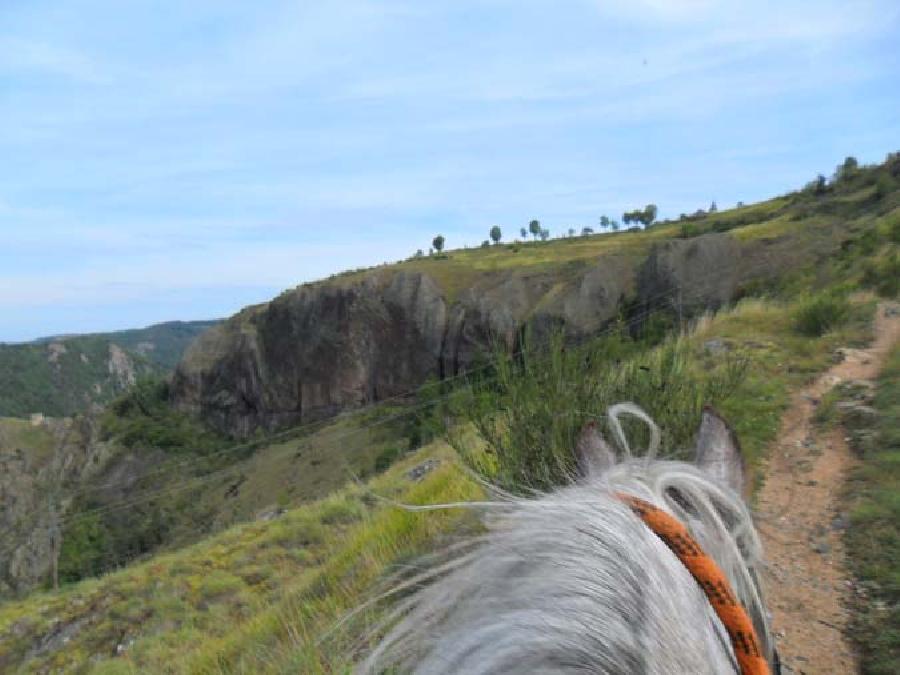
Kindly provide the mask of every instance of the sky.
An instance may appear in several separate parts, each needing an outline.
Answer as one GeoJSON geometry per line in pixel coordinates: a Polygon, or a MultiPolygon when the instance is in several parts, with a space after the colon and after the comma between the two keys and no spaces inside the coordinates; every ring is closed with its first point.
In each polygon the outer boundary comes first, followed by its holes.
{"type": "Polygon", "coordinates": [[[0,341],[23,341],[46,335],[137,327],[165,320],[222,317],[298,284],[342,270],[402,259],[443,233],[449,248],[479,245],[496,223],[508,239],[535,217],[555,235],[654,202],[663,218],[717,203],[719,208],[785,193],[832,169],[849,154],[869,164],[900,148],[900,8],[896,0],[680,0],[481,0],[179,1],[0,0],[0,341]]]}

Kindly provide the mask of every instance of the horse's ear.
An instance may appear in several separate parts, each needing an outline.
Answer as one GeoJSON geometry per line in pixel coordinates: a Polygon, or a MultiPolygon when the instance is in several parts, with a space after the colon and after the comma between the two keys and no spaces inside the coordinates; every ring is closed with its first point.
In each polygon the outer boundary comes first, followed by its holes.
{"type": "Polygon", "coordinates": [[[743,493],[745,486],[745,477],[744,462],[737,437],[724,419],[711,406],[705,406],[703,412],[696,445],[696,465],[720,483],[727,485],[739,493],[743,493]]]}
{"type": "Polygon", "coordinates": [[[616,460],[615,454],[598,430],[596,422],[592,420],[586,423],[582,429],[576,444],[575,453],[579,471],[581,475],[595,477],[600,475],[614,465],[616,460]]]}

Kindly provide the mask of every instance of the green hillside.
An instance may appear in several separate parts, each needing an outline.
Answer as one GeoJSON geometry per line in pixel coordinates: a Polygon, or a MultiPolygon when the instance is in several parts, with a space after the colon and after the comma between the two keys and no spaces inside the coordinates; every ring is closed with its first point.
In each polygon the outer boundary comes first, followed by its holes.
{"type": "Polygon", "coordinates": [[[93,403],[106,403],[125,390],[140,377],[160,373],[162,369],[140,356],[126,351],[103,338],[90,336],[69,338],[61,341],[20,345],[0,345],[0,416],[26,416],[37,412],[49,416],[65,416],[86,410],[93,403]]]}
{"type": "MultiPolygon", "coordinates": [[[[358,642],[385,608],[377,603],[347,622],[348,613],[374,598],[397,565],[429,550],[450,532],[459,532],[468,518],[458,511],[413,514],[397,509],[382,498],[409,503],[444,503],[479,497],[480,489],[467,472],[459,471],[456,453],[444,443],[436,440],[362,486],[352,482],[325,499],[291,509],[272,520],[239,525],[182,550],[164,554],[100,578],[75,584],[57,593],[39,593],[26,600],[0,605],[0,666],[24,667],[29,673],[90,663],[89,673],[343,672],[351,664],[358,642]],[[441,463],[419,482],[408,477],[411,469],[430,459],[441,463]]],[[[698,325],[694,332],[675,343],[678,359],[668,366],[656,356],[673,348],[668,344],[635,352],[631,379],[619,383],[623,390],[643,386],[637,378],[648,369],[654,377],[689,373],[697,384],[720,377],[704,344],[711,338],[723,340],[748,363],[740,383],[717,403],[736,427],[755,467],[774,435],[790,389],[827,367],[834,347],[865,341],[872,303],[856,301],[846,324],[817,338],[802,337],[794,327],[799,304],[751,299],[698,325]]],[[[663,398],[657,404],[679,413],[694,403],[663,398]]],[[[345,452],[356,446],[346,439],[345,452]]]]}
{"type": "Polygon", "coordinates": [[[124,391],[138,378],[164,374],[174,368],[187,346],[201,333],[218,322],[214,321],[170,322],[133,330],[88,335],[45,338],[26,344],[0,344],[0,416],[26,416],[36,412],[51,416],[65,416],[84,411],[92,404],[105,404],[124,391]]]}
{"type": "MultiPolygon", "coordinates": [[[[883,164],[759,204],[657,225],[649,230],[449,252],[446,256],[406,260],[398,267],[428,271],[448,295],[470,287],[473,278],[514,270],[550,272],[562,281],[573,268],[615,253],[636,254],[656,245],[718,231],[780,251],[802,247],[803,256],[772,255],[763,274],[740,288],[738,299],[716,311],[681,317],[671,303],[640,312],[625,306],[617,319],[582,343],[567,345],[560,335],[548,343],[527,345],[515,359],[499,349],[467,376],[427,384],[412,395],[270,434],[258,432],[239,445],[203,427],[202,422],[171,407],[167,385],[146,382],[118,397],[97,422],[98,436],[112,454],[108,468],[75,490],[63,526],[62,589],[44,590],[0,604],[0,671],[128,673],[345,673],[373,639],[388,607],[379,597],[413,561],[480,527],[467,512],[455,509],[412,513],[395,504],[440,504],[482,497],[480,477],[514,491],[550,487],[564,480],[578,429],[610,404],[630,399],[647,408],[661,425],[667,449],[687,448],[704,403],[713,403],[735,427],[752,470],[758,473],[792,392],[828,368],[837,348],[867,343],[876,301],[900,292],[900,155],[883,164]]],[[[356,270],[319,284],[351,282],[365,273],[356,270]]]]}
{"type": "Polygon", "coordinates": [[[195,338],[219,322],[219,320],[208,320],[204,321],[173,321],[156,324],[140,329],[134,329],[97,334],[96,336],[117,344],[127,350],[139,354],[152,363],[166,370],[171,370],[177,365],[185,350],[195,338]]]}

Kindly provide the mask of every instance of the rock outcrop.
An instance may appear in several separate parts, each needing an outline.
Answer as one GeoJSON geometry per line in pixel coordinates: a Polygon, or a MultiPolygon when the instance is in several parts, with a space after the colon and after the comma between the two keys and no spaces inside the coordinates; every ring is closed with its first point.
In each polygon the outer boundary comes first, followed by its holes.
{"type": "Polygon", "coordinates": [[[724,233],[712,233],[701,237],[671,240],[654,247],[640,271],[638,277],[638,295],[641,303],[647,311],[662,303],[668,303],[675,311],[685,316],[710,309],[717,309],[734,298],[740,281],[743,277],[741,247],[735,239],[724,233]]]}
{"type": "Polygon", "coordinates": [[[484,274],[451,299],[431,276],[420,271],[381,269],[359,276],[301,286],[263,305],[251,307],[205,333],[187,352],[173,377],[171,390],[177,407],[198,415],[219,430],[240,437],[334,415],[340,411],[407,392],[431,377],[448,377],[465,370],[496,344],[514,349],[527,327],[537,342],[559,328],[573,340],[598,333],[629,303],[656,307],[678,296],[685,313],[722,305],[734,297],[740,277],[741,246],[727,234],[709,234],[689,240],[668,241],[643,254],[617,254],[567,265],[564,269],[515,269],[484,274]]]}
{"type": "Polygon", "coordinates": [[[97,440],[94,420],[88,416],[76,420],[43,418],[32,421],[13,419],[0,419],[0,529],[0,597],[26,591],[50,578],[54,546],[59,544],[59,522],[66,514],[79,487],[106,467],[114,449],[108,444],[97,440]]]}

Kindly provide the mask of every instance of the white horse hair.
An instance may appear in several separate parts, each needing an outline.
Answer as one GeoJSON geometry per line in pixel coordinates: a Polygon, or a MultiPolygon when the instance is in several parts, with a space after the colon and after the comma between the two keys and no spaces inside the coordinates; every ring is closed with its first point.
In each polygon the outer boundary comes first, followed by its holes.
{"type": "Polygon", "coordinates": [[[656,459],[659,430],[644,412],[632,404],[619,404],[608,411],[610,427],[622,452],[618,459],[591,422],[586,426],[576,450],[582,476],[572,484],[532,500],[505,496],[485,506],[487,533],[407,585],[420,589],[397,603],[388,621],[386,636],[359,667],[359,673],[410,672],[426,674],[593,673],[672,675],[739,672],[729,638],[698,583],[669,549],[614,493],[625,493],[645,499],[680,519],[725,573],[753,621],[770,665],[775,657],[766,609],[755,570],[761,561],[761,546],[741,494],[745,480],[738,442],[724,421],[708,407],[703,413],[694,464],[656,459]],[[639,417],[651,427],[651,444],[643,457],[633,457],[618,417],[625,414],[639,417]]]}

